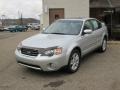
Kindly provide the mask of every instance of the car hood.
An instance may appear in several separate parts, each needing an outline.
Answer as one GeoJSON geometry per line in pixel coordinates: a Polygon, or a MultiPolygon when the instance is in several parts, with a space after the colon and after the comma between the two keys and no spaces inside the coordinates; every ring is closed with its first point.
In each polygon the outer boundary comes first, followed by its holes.
{"type": "Polygon", "coordinates": [[[24,40],[23,42],[22,40],[22,45],[28,47],[43,48],[47,48],[56,46],[60,46],[61,47],[67,44],[69,45],[69,43],[70,43],[74,40],[76,36],[74,35],[65,35],[51,34],[38,34],[36,35],[24,40]]]}

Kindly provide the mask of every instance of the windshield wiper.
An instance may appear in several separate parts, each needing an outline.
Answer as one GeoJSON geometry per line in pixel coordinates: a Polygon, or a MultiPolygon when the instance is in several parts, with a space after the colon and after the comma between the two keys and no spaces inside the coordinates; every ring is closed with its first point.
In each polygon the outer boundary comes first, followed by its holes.
{"type": "Polygon", "coordinates": [[[49,33],[52,34],[56,34],[67,35],[65,33],[49,33]]]}

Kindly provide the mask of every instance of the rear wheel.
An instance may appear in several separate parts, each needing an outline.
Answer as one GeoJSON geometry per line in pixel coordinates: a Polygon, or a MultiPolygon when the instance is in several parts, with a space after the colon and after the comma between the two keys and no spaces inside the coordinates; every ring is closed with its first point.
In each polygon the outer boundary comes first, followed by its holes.
{"type": "Polygon", "coordinates": [[[102,42],[102,44],[100,48],[99,49],[100,52],[105,52],[107,48],[107,39],[105,37],[102,42]]]}
{"type": "Polygon", "coordinates": [[[69,61],[67,68],[67,70],[68,72],[73,73],[77,71],[79,69],[81,56],[80,55],[80,51],[76,49],[74,50],[73,50],[70,56],[69,61]]]}

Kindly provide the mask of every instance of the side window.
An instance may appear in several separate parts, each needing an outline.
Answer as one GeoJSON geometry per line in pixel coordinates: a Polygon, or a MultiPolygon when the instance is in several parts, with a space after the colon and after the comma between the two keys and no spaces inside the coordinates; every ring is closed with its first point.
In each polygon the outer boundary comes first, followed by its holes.
{"type": "Polygon", "coordinates": [[[93,27],[90,21],[89,20],[85,22],[84,27],[82,33],[83,36],[84,34],[84,30],[89,29],[93,30],[93,27]]]}
{"type": "Polygon", "coordinates": [[[98,22],[98,27],[99,29],[102,28],[102,23],[100,22],[98,22]]]}
{"type": "Polygon", "coordinates": [[[84,25],[84,30],[89,29],[93,30],[93,29],[92,25],[90,21],[86,21],[84,25]]]}
{"type": "Polygon", "coordinates": [[[102,27],[101,23],[95,20],[91,20],[92,26],[93,24],[93,29],[96,30],[101,28],[102,27]]]}

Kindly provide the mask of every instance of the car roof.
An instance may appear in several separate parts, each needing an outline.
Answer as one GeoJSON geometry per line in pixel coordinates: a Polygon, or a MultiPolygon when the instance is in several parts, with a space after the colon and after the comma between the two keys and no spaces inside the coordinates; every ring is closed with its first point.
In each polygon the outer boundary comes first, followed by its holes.
{"type": "Polygon", "coordinates": [[[60,19],[58,20],[77,20],[84,21],[92,19],[96,19],[94,18],[85,18],[82,17],[78,18],[72,18],[60,19]]]}

